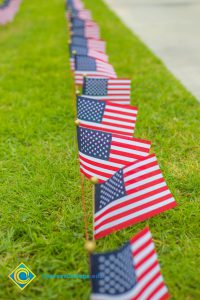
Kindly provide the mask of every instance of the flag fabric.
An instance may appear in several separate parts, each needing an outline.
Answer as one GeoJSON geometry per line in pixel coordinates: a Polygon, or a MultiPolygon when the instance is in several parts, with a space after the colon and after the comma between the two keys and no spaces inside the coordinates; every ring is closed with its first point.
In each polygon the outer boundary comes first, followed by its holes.
{"type": "Polygon", "coordinates": [[[0,25],[4,25],[10,22],[12,22],[19,8],[21,1],[22,0],[13,0],[11,1],[5,1],[1,7],[0,12],[0,25]]]}
{"type": "Polygon", "coordinates": [[[118,78],[112,79],[97,77],[99,78],[94,78],[89,76],[85,76],[87,77],[84,77],[83,86],[83,96],[90,97],[93,99],[99,100],[112,101],[113,103],[124,104],[130,104],[131,96],[131,81],[128,79],[122,79],[118,78]]]}
{"type": "Polygon", "coordinates": [[[83,9],[79,10],[72,10],[71,19],[72,23],[73,22],[73,18],[78,18],[83,20],[85,21],[89,20],[88,21],[92,20],[92,18],[91,11],[90,11],[86,9],[83,9]]]}
{"type": "Polygon", "coordinates": [[[85,74],[87,74],[91,76],[100,76],[108,78],[116,78],[116,74],[114,69],[112,65],[106,62],[102,62],[101,60],[96,59],[86,56],[76,55],[75,58],[75,82],[78,86],[83,84],[83,79],[85,74]]]}
{"type": "Polygon", "coordinates": [[[72,46],[71,44],[70,49],[70,56],[71,54],[70,60],[70,64],[71,70],[74,70],[75,68],[75,55],[80,55],[92,57],[92,58],[100,60],[106,62],[108,62],[108,57],[105,53],[91,49],[89,49],[86,47],[76,46],[72,46]],[[73,53],[75,50],[76,54],[73,53]]]}
{"type": "Polygon", "coordinates": [[[79,152],[80,168],[82,173],[88,178],[95,176],[98,178],[100,183],[105,181],[121,168],[136,160],[141,159],[149,154],[151,143],[148,141],[124,136],[96,130],[93,130],[81,127],[77,127],[78,144],[79,152]]]}
{"type": "Polygon", "coordinates": [[[135,107],[128,105],[121,105],[110,102],[94,100],[86,97],[78,96],[77,99],[77,117],[81,122],[81,126],[89,129],[100,130],[107,132],[129,136],[133,136],[136,120],[138,109],[135,107]]]}
{"type": "Polygon", "coordinates": [[[149,228],[145,228],[137,234],[128,242],[118,249],[104,253],[91,254],[90,258],[91,270],[91,275],[92,289],[91,300],[165,300],[169,298],[169,294],[162,275],[157,256],[154,243],[149,228]]]}
{"type": "Polygon", "coordinates": [[[69,0],[65,3],[67,4],[67,9],[70,10],[72,9],[81,10],[84,8],[83,2],[79,0],[71,1],[73,0],[69,1],[69,0]]]}
{"type": "Polygon", "coordinates": [[[151,217],[172,208],[176,206],[176,203],[164,179],[158,164],[155,154],[152,154],[142,159],[138,160],[115,173],[109,180],[104,183],[95,185],[95,203],[94,228],[95,238],[97,239],[107,235],[114,231],[122,229],[151,217]]]}
{"type": "Polygon", "coordinates": [[[99,29],[98,25],[88,25],[90,26],[86,26],[82,28],[72,28],[71,35],[74,36],[78,36],[82,37],[95,39],[99,39],[100,35],[99,29]]]}
{"type": "Polygon", "coordinates": [[[91,49],[94,50],[98,51],[103,52],[105,53],[106,49],[106,45],[105,41],[101,40],[91,39],[87,39],[83,37],[76,36],[72,36],[71,39],[71,45],[73,46],[77,46],[86,47],[91,50],[91,49]]]}

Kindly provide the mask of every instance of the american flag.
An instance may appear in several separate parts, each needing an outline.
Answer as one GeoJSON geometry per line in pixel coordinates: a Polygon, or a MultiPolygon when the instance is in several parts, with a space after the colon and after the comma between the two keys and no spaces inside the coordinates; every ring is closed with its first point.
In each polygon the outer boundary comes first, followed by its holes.
{"type": "Polygon", "coordinates": [[[121,135],[113,134],[101,131],[93,130],[81,127],[77,127],[78,138],[79,156],[81,172],[88,178],[95,176],[99,179],[99,182],[103,182],[110,178],[111,176],[121,168],[128,164],[144,157],[148,155],[150,148],[151,144],[149,141],[128,137],[121,135]]]}
{"type": "Polygon", "coordinates": [[[72,28],[71,35],[73,36],[77,36],[84,37],[88,39],[89,38],[95,39],[99,39],[100,35],[100,33],[98,25],[90,25],[88,26],[88,25],[82,28],[72,28]]]}
{"type": "Polygon", "coordinates": [[[83,86],[83,95],[95,99],[99,100],[112,101],[113,103],[124,104],[130,104],[131,96],[131,80],[127,79],[120,79],[118,78],[114,79],[98,78],[94,78],[87,76],[88,77],[84,77],[83,86]]]}
{"type": "Polygon", "coordinates": [[[87,47],[88,49],[92,49],[97,51],[106,52],[106,45],[105,41],[101,40],[91,39],[87,39],[83,37],[73,36],[72,35],[71,41],[71,45],[74,46],[78,46],[87,47]]]}
{"type": "Polygon", "coordinates": [[[136,120],[138,109],[135,107],[128,105],[113,104],[112,102],[101,101],[85,98],[87,97],[77,96],[77,112],[78,118],[81,122],[81,126],[86,128],[105,131],[105,132],[109,132],[129,136],[133,136],[136,120]]]}
{"type": "Polygon", "coordinates": [[[135,223],[139,222],[172,208],[176,206],[176,203],[164,179],[160,169],[155,155],[152,154],[125,167],[116,172],[109,180],[102,184],[95,185],[95,207],[94,224],[95,238],[97,239],[107,235],[114,231],[122,229],[135,223]]]}
{"type": "Polygon", "coordinates": [[[91,267],[92,289],[91,300],[165,300],[169,298],[169,294],[162,275],[151,233],[149,229],[145,228],[137,234],[128,242],[118,249],[110,252],[94,254],[90,255],[91,267]]]}
{"type": "Polygon", "coordinates": [[[71,70],[74,70],[75,68],[75,59],[74,57],[76,55],[80,55],[92,57],[92,58],[100,60],[106,62],[108,62],[108,57],[105,53],[91,49],[89,49],[86,47],[76,46],[72,46],[71,44],[70,49],[70,56],[71,54],[70,60],[70,64],[71,70]],[[74,50],[77,53],[74,55],[73,53],[74,50]]]}
{"type": "Polygon", "coordinates": [[[102,62],[101,60],[96,59],[86,56],[82,56],[76,55],[75,58],[75,82],[78,86],[83,84],[83,79],[85,74],[87,74],[91,76],[100,76],[105,77],[116,78],[116,74],[114,69],[112,65],[106,62],[102,62]]]}

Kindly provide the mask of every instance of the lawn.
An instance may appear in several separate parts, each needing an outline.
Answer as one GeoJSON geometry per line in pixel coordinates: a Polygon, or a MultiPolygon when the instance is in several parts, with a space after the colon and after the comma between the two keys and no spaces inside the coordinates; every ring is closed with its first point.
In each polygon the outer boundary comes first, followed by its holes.
{"type": "MultiPolygon", "coordinates": [[[[0,195],[1,199],[0,214],[0,300],[20,299],[73,299],[80,300],[88,299],[90,291],[90,284],[88,280],[74,279],[44,279],[42,274],[88,274],[88,259],[84,249],[84,233],[80,181],[77,158],[77,148],[75,138],[74,115],[73,107],[74,87],[69,68],[69,61],[67,45],[68,35],[64,12],[64,0],[23,1],[14,23],[0,29],[0,60],[1,138],[1,177],[2,181],[0,195]],[[20,262],[24,262],[38,277],[22,292],[6,277],[20,262]]],[[[199,192],[200,184],[199,171],[199,143],[200,137],[199,126],[200,108],[196,100],[166,69],[162,62],[152,54],[140,40],[129,31],[101,0],[97,1],[85,0],[87,7],[91,9],[102,30],[102,35],[108,42],[108,53],[119,77],[132,77],[132,104],[140,107],[135,136],[153,141],[152,152],[155,151],[167,182],[178,203],[177,208],[146,221],[111,235],[97,242],[97,251],[111,250],[122,244],[146,225],[150,226],[156,245],[163,274],[173,299],[180,300],[200,299],[200,292],[198,288],[200,275],[199,192]]],[[[86,200],[90,229],[92,226],[92,205],[91,186],[87,182],[86,191],[86,200]]]]}

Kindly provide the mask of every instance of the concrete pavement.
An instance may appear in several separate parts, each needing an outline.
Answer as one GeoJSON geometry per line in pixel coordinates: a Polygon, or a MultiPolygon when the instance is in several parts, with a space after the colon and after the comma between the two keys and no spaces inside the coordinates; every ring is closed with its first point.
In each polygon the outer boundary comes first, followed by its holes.
{"type": "Polygon", "coordinates": [[[117,0],[104,0],[116,13],[130,29],[131,29],[140,37],[157,56],[159,56],[171,72],[184,84],[186,88],[194,94],[200,102],[200,0],[117,0]]]}

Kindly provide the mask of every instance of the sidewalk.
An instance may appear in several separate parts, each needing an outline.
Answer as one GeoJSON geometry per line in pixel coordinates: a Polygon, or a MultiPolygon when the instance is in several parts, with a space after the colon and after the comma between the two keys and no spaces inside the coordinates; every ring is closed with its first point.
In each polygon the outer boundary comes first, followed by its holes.
{"type": "Polygon", "coordinates": [[[126,25],[131,29],[152,49],[155,54],[161,58],[168,68],[186,87],[190,91],[200,100],[200,0],[188,0],[183,1],[177,0],[125,0],[104,0],[121,18],[126,25]]]}

